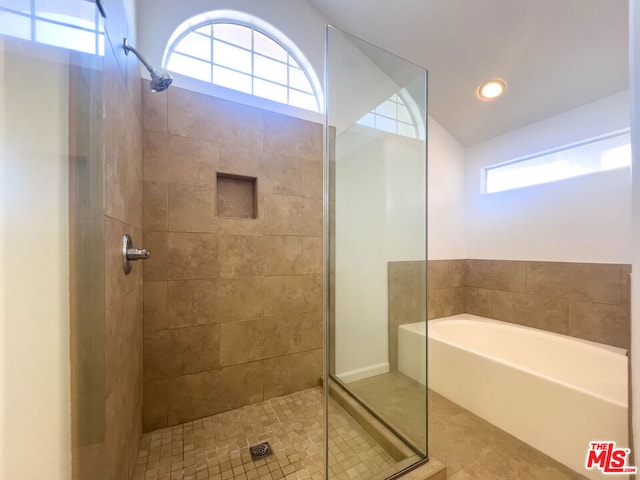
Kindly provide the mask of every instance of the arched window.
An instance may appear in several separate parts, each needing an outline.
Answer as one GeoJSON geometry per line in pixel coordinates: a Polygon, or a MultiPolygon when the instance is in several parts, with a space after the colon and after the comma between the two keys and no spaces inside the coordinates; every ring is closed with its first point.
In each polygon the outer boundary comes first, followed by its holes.
{"type": "Polygon", "coordinates": [[[411,105],[412,101],[405,101],[402,89],[400,92],[395,94],[368,113],[361,118],[357,123],[363,125],[380,130],[396,134],[413,138],[423,138],[418,128],[415,116],[420,114],[412,112],[407,104],[411,105]]]}
{"type": "Polygon", "coordinates": [[[176,30],[165,52],[164,67],[168,70],[214,84],[278,102],[317,112],[322,110],[317,78],[306,60],[294,45],[282,34],[265,22],[238,12],[225,11],[205,14],[185,22],[176,30]]]}

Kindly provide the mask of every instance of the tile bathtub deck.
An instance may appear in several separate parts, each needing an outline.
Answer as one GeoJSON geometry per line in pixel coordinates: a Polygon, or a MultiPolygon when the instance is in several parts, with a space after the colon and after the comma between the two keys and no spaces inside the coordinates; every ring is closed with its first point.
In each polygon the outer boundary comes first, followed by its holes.
{"type": "MultiPolygon", "coordinates": [[[[242,408],[148,433],[143,436],[134,480],[286,480],[324,480],[323,433],[323,394],[320,386],[242,408]],[[257,461],[251,460],[248,447],[268,440],[275,454],[257,461]]],[[[332,480],[366,480],[395,465],[395,461],[340,407],[330,402],[330,455],[329,460],[332,480]]]]}

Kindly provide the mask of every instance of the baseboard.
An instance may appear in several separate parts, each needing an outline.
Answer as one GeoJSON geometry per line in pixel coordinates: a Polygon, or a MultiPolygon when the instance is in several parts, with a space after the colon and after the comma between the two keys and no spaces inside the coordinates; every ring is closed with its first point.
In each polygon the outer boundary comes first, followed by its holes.
{"type": "Polygon", "coordinates": [[[342,382],[346,384],[359,380],[378,375],[390,372],[389,362],[385,362],[378,364],[369,366],[362,368],[349,371],[342,373],[336,375],[342,382]]]}

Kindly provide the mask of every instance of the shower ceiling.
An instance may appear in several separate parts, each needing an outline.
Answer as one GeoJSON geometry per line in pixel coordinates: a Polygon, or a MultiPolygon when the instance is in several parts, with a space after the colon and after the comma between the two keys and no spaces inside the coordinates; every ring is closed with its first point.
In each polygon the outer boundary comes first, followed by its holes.
{"type": "Polygon", "coordinates": [[[464,145],[472,145],[628,88],[628,4],[627,0],[458,0],[399,0],[392,2],[384,0],[309,0],[327,19],[331,24],[384,48],[429,70],[429,113],[464,145]],[[475,96],[478,84],[492,77],[504,78],[509,84],[509,91],[496,102],[482,102],[475,96]]]}

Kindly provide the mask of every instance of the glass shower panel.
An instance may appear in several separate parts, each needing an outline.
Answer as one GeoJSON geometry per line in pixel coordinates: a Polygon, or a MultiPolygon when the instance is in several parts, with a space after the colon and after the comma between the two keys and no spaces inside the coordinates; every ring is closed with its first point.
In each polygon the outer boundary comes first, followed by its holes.
{"type": "MultiPolygon", "coordinates": [[[[328,420],[328,457],[329,478],[342,478],[345,469],[358,478],[385,478],[427,458],[426,339],[426,97],[427,73],[424,69],[329,26],[327,36],[327,94],[328,228],[328,346],[327,350],[329,411],[328,420]],[[372,471],[351,469],[344,453],[344,424],[335,420],[345,413],[356,423],[350,426],[356,433],[360,427],[383,452],[379,458],[387,458],[372,471]],[[419,333],[406,335],[405,330],[419,333]]],[[[350,448],[357,450],[356,441],[346,441],[350,448]]]]}
{"type": "Polygon", "coordinates": [[[105,364],[105,345],[107,333],[105,326],[105,294],[104,145],[103,56],[72,53],[69,80],[69,217],[70,287],[71,363],[73,480],[99,480],[104,477],[106,423],[105,412],[106,397],[105,364]]]}
{"type": "Polygon", "coordinates": [[[52,2],[0,2],[0,182],[1,202],[3,266],[0,271],[11,272],[10,282],[6,282],[8,322],[1,327],[7,351],[0,356],[12,360],[0,374],[10,378],[12,395],[4,405],[6,438],[16,438],[21,431],[40,431],[41,437],[27,442],[12,441],[13,454],[0,475],[20,470],[40,444],[50,445],[46,452],[36,452],[46,458],[42,462],[34,461],[33,476],[40,477],[36,466],[60,463],[60,472],[71,469],[70,478],[99,480],[104,477],[105,407],[105,297],[103,96],[104,26],[95,4],[69,0],[52,2]],[[72,467],[65,462],[70,450],[72,454],[72,467]],[[70,444],[62,440],[69,437],[69,423],[71,427],[70,444]]]}

